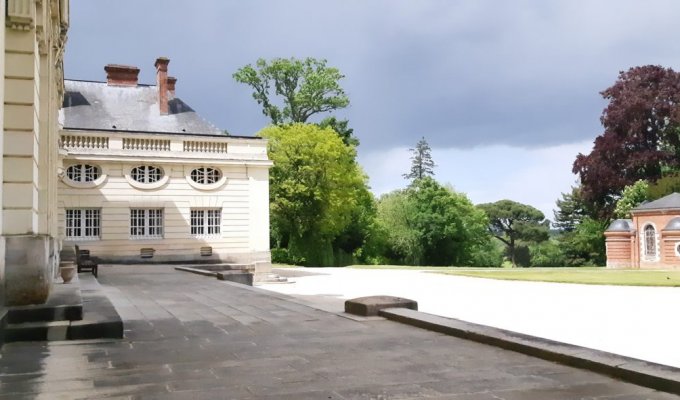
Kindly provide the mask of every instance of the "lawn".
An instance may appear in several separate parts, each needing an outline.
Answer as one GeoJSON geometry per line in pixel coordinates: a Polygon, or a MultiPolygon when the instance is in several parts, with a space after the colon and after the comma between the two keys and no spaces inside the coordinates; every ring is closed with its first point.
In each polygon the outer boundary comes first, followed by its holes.
{"type": "Polygon", "coordinates": [[[676,287],[680,286],[680,271],[644,270],[614,270],[602,268],[524,268],[502,269],[455,269],[447,268],[439,273],[454,275],[495,279],[510,280],[536,281],[589,284],[635,286],[665,286],[676,287]]]}
{"type": "MultiPolygon", "coordinates": [[[[393,265],[353,265],[346,268],[379,270],[388,269],[414,270],[427,271],[444,274],[493,279],[508,280],[534,281],[604,285],[639,286],[655,286],[680,287],[680,271],[656,270],[613,270],[602,267],[554,268],[476,268],[454,267],[413,266],[393,265]]],[[[295,267],[287,265],[277,264],[275,268],[295,267]]]]}

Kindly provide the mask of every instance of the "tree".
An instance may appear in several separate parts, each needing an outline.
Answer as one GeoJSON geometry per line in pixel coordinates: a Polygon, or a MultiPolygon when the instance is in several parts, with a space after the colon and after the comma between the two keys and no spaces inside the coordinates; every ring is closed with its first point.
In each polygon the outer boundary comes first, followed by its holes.
{"type": "Polygon", "coordinates": [[[466,265],[471,262],[476,251],[481,248],[488,248],[489,236],[486,230],[488,220],[482,211],[475,208],[466,196],[443,186],[429,176],[416,181],[407,189],[393,192],[382,197],[379,203],[379,216],[388,233],[388,243],[391,249],[390,256],[400,263],[423,265],[466,265]]]}
{"type": "Polygon", "coordinates": [[[357,147],[359,144],[359,140],[353,134],[353,129],[348,126],[349,120],[339,120],[334,116],[324,118],[318,125],[322,128],[325,128],[329,127],[335,131],[341,138],[346,145],[351,146],[357,147]]]}
{"type": "Polygon", "coordinates": [[[433,168],[436,166],[433,161],[431,155],[431,148],[423,136],[417,143],[415,147],[410,149],[411,155],[411,168],[409,173],[403,175],[404,179],[417,180],[421,179],[427,176],[434,176],[433,168]]]}
{"type": "Polygon", "coordinates": [[[420,233],[416,228],[412,217],[416,214],[415,203],[410,199],[408,190],[397,190],[381,196],[378,202],[378,218],[387,233],[387,248],[386,257],[394,262],[401,264],[405,264],[416,265],[420,264],[423,257],[423,249],[420,243],[420,233]]]}
{"type": "Polygon", "coordinates": [[[339,137],[329,129],[322,129],[312,124],[293,124],[286,126],[269,126],[258,133],[269,140],[268,147],[270,159],[275,163],[270,172],[270,203],[272,234],[277,247],[287,247],[291,258],[303,260],[306,265],[327,266],[334,264],[332,243],[350,224],[366,188],[366,177],[355,162],[355,150],[343,144],[339,137]]]}
{"type": "Polygon", "coordinates": [[[621,197],[617,202],[614,213],[616,218],[631,218],[630,210],[644,201],[648,200],[648,192],[649,186],[647,182],[643,180],[639,180],[631,185],[626,186],[623,190],[621,197]]]}
{"type": "Polygon", "coordinates": [[[572,266],[593,265],[604,265],[605,259],[605,241],[604,232],[609,224],[609,220],[597,220],[586,216],[576,227],[574,231],[565,233],[560,236],[559,240],[562,250],[566,256],[567,264],[572,266]]]}
{"type": "Polygon", "coordinates": [[[558,199],[556,202],[557,210],[553,210],[554,216],[553,226],[564,232],[569,232],[573,231],[581,220],[585,217],[586,213],[580,191],[580,187],[572,187],[571,193],[561,193],[562,199],[558,199]]]}
{"type": "Polygon", "coordinates": [[[475,248],[484,244],[489,238],[486,228],[489,222],[484,213],[474,207],[465,194],[459,193],[442,186],[430,177],[424,177],[415,181],[408,191],[414,206],[413,225],[418,232],[423,254],[422,263],[429,265],[463,265],[468,263],[475,248]]]}
{"type": "MultiPolygon", "coordinates": [[[[582,197],[580,185],[572,188],[571,193],[562,193],[562,200],[557,199],[557,209],[554,213],[555,221],[553,225],[561,231],[557,239],[564,261],[564,265],[577,266],[586,265],[600,265],[604,259],[604,238],[603,233],[608,220],[600,220],[589,217],[595,213],[591,213],[582,197]]],[[[548,265],[544,257],[551,253],[554,260],[560,255],[556,252],[552,253],[551,247],[534,247],[530,248],[532,255],[532,265],[548,265]]],[[[551,263],[556,264],[555,260],[551,263]]]]}
{"type": "Polygon", "coordinates": [[[674,173],[666,176],[649,185],[648,190],[648,200],[652,201],[676,192],[680,192],[680,173],[674,173]]]}
{"type": "Polygon", "coordinates": [[[653,183],[666,173],[676,171],[680,166],[680,80],[680,74],[668,68],[650,65],[632,68],[625,72],[620,72],[619,77],[615,84],[601,93],[609,102],[601,117],[604,133],[596,138],[593,149],[589,155],[578,154],[573,166],[573,172],[580,176],[583,198],[595,211],[593,217],[608,218],[613,214],[614,206],[624,187],[642,179],[653,183]]]}
{"type": "Polygon", "coordinates": [[[549,221],[545,220],[544,214],[539,210],[531,206],[509,200],[501,200],[494,203],[481,204],[477,206],[486,212],[489,219],[489,230],[491,234],[506,245],[513,265],[516,266],[517,247],[518,241],[527,242],[540,242],[548,239],[549,233],[549,221]]]}
{"type": "Polygon", "coordinates": [[[303,60],[277,58],[270,61],[258,59],[254,67],[249,64],[239,69],[233,76],[236,81],[250,86],[253,90],[252,96],[262,107],[263,114],[270,118],[273,124],[304,123],[313,115],[344,108],[349,105],[349,100],[339,82],[344,77],[337,68],[328,67],[325,60],[317,60],[313,58],[307,58],[303,60]],[[277,106],[275,96],[279,97],[277,106]]]}

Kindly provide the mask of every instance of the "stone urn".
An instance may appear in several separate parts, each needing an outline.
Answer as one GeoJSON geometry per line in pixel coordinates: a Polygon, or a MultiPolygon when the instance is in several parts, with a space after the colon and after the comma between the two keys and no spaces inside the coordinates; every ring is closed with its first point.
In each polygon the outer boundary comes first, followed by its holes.
{"type": "Polygon", "coordinates": [[[69,261],[67,262],[62,262],[61,261],[59,271],[60,269],[60,274],[65,284],[70,283],[74,276],[76,272],[75,262],[69,261]]]}

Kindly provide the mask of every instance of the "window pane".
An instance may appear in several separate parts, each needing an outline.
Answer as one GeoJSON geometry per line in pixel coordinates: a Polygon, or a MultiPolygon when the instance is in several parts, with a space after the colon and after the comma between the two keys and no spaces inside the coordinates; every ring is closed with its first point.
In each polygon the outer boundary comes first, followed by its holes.
{"type": "Polygon", "coordinates": [[[79,182],[80,180],[80,167],[79,165],[75,165],[67,168],[66,173],[68,179],[72,181],[79,182]]]}
{"type": "Polygon", "coordinates": [[[204,234],[204,229],[202,221],[203,221],[203,216],[204,210],[191,210],[190,223],[191,221],[191,235],[200,235],[204,234]]]}
{"type": "Polygon", "coordinates": [[[67,209],[65,213],[65,233],[67,238],[84,239],[96,239],[100,237],[100,217],[101,213],[99,209],[67,209]]]}
{"type": "Polygon", "coordinates": [[[656,239],[655,230],[652,225],[648,225],[645,229],[645,255],[650,256],[656,256],[656,239]]]}
{"type": "Polygon", "coordinates": [[[190,175],[191,179],[195,182],[201,184],[211,184],[215,183],[219,181],[221,177],[221,173],[218,169],[214,168],[204,167],[193,169],[190,175]]]}

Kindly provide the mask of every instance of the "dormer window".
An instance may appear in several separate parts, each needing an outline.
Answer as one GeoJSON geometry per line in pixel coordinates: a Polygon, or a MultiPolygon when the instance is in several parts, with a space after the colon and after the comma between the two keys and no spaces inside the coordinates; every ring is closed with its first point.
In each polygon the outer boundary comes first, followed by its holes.
{"type": "Polygon", "coordinates": [[[190,176],[191,180],[199,184],[204,184],[204,185],[217,183],[221,179],[222,175],[218,169],[209,167],[200,167],[191,171],[190,176]]]}
{"type": "Polygon", "coordinates": [[[66,173],[67,178],[72,182],[81,183],[86,183],[93,182],[98,179],[101,175],[101,169],[97,166],[86,164],[76,164],[78,165],[73,165],[67,168],[66,173]]]}
{"type": "Polygon", "coordinates": [[[135,167],[130,170],[130,175],[131,179],[139,183],[155,183],[159,181],[164,175],[162,169],[158,167],[144,165],[135,167]]]}

